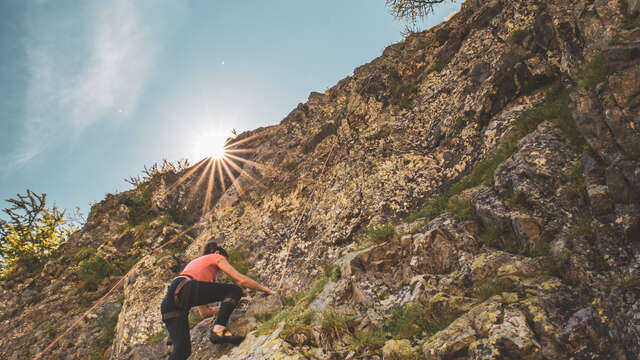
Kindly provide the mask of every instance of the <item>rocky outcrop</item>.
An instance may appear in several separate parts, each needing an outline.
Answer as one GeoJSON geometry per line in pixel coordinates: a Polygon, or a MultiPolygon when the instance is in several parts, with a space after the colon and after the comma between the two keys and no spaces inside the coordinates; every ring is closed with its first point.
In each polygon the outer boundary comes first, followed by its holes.
{"type": "Polygon", "coordinates": [[[48,359],[143,359],[164,357],[169,350],[158,310],[167,283],[210,237],[224,238],[226,248],[241,248],[252,274],[279,290],[282,302],[258,298],[235,315],[232,327],[249,335],[236,349],[207,344],[208,320],[192,319],[193,359],[341,358],[513,359],[633,359],[639,357],[640,229],[640,149],[640,55],[638,4],[634,1],[575,0],[558,2],[514,0],[467,0],[452,19],[427,31],[412,34],[324,93],[313,93],[277,125],[245,133],[229,141],[235,167],[230,167],[236,182],[208,177],[214,167],[206,160],[182,171],[156,174],[132,191],[109,196],[94,208],[86,226],[72,237],[38,277],[2,281],[0,291],[1,358],[33,357],[78,318],[82,322],[45,355],[48,359]],[[97,283],[88,283],[79,274],[96,255],[119,268],[97,283]],[[122,285],[84,318],[84,311],[122,277],[122,285]]]}

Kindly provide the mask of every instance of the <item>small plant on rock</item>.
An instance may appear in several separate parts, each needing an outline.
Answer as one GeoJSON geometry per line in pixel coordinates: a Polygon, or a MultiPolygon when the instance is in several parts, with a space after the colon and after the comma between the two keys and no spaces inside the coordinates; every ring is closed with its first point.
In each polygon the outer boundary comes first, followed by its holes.
{"type": "Polygon", "coordinates": [[[392,238],[395,234],[395,228],[392,223],[388,223],[383,225],[378,225],[370,227],[367,232],[368,232],[369,237],[373,242],[377,243],[381,243],[386,241],[392,238]]]}
{"type": "Polygon", "coordinates": [[[447,211],[452,213],[458,220],[476,220],[479,218],[476,214],[475,205],[471,200],[457,196],[449,199],[447,206],[447,211]]]}
{"type": "Polygon", "coordinates": [[[530,32],[528,29],[518,29],[516,30],[515,30],[509,35],[508,42],[512,44],[521,44],[524,39],[530,32]]]}
{"type": "Polygon", "coordinates": [[[435,311],[432,306],[419,303],[409,303],[393,309],[390,317],[384,322],[384,329],[390,333],[396,339],[408,339],[418,337],[424,334],[428,335],[432,335],[448,326],[451,322],[457,318],[457,314],[452,312],[444,311],[435,311]]]}
{"type": "Polygon", "coordinates": [[[168,335],[165,329],[160,330],[154,333],[148,333],[145,342],[148,345],[154,345],[162,341],[168,335]]]}
{"type": "Polygon", "coordinates": [[[355,317],[354,315],[346,313],[340,313],[330,309],[322,313],[320,324],[324,337],[331,342],[341,339],[345,334],[349,334],[353,331],[356,324],[355,317]]]}
{"type": "Polygon", "coordinates": [[[105,259],[99,255],[95,255],[91,258],[80,262],[79,266],[78,275],[86,286],[94,287],[105,278],[110,276],[119,274],[119,270],[105,259]]]}
{"type": "Polygon", "coordinates": [[[582,76],[581,85],[587,88],[593,88],[600,83],[605,80],[607,76],[611,73],[611,70],[605,59],[602,55],[597,55],[592,58],[585,63],[582,69],[582,76]]]}
{"type": "Polygon", "coordinates": [[[446,208],[448,200],[447,196],[435,196],[428,199],[425,203],[419,210],[408,216],[404,222],[411,223],[420,218],[426,218],[428,221],[440,215],[446,208]]]}
{"type": "Polygon", "coordinates": [[[494,278],[480,284],[475,288],[475,292],[476,296],[482,301],[484,301],[495,295],[500,294],[504,292],[512,292],[514,289],[514,287],[510,280],[502,278],[494,278]]]}
{"type": "Polygon", "coordinates": [[[272,315],[270,319],[259,325],[256,331],[257,335],[264,335],[269,334],[276,330],[279,324],[285,322],[289,322],[289,329],[309,315],[304,313],[308,310],[308,306],[324,288],[328,281],[328,277],[323,277],[315,281],[308,290],[299,293],[287,299],[284,302],[286,306],[276,314],[272,315]]]}
{"type": "Polygon", "coordinates": [[[549,255],[544,258],[542,263],[545,270],[545,272],[548,276],[552,276],[564,279],[570,266],[570,262],[571,252],[567,250],[558,255],[549,255]]]}
{"type": "Polygon", "coordinates": [[[350,341],[349,349],[359,354],[367,354],[374,353],[380,349],[384,345],[387,340],[386,336],[382,330],[376,327],[370,327],[364,330],[356,330],[353,335],[350,341]]]}

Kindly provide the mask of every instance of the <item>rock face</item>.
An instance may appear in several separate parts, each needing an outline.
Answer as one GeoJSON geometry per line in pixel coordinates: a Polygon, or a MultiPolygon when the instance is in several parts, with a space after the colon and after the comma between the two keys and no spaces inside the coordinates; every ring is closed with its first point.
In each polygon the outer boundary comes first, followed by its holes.
{"type": "Polygon", "coordinates": [[[0,291],[0,359],[33,358],[77,319],[82,321],[42,356],[53,359],[160,359],[169,353],[158,307],[168,283],[211,237],[224,238],[225,247],[241,249],[252,273],[280,292],[284,299],[257,299],[234,316],[232,327],[249,335],[237,348],[216,347],[207,343],[208,320],[193,319],[192,338],[195,359],[340,359],[344,358],[397,359],[637,359],[640,355],[640,35],[637,1],[574,0],[560,1],[502,0],[467,0],[452,19],[427,31],[410,35],[324,93],[313,93],[277,125],[247,132],[230,141],[233,181],[211,162],[203,161],[186,170],[160,172],[129,192],[109,196],[94,207],[88,222],[37,275],[2,280],[0,291]],[[96,283],[83,277],[96,255],[118,268],[96,283]],[[122,283],[86,316],[82,315],[122,277],[122,283]]]}

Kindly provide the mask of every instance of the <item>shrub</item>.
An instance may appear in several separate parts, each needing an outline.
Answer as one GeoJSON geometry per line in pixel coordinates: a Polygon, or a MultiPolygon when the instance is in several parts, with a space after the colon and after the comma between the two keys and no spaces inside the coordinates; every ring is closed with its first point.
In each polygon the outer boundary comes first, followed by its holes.
{"type": "Polygon", "coordinates": [[[640,17],[638,12],[632,14],[626,13],[623,18],[622,24],[622,28],[626,30],[631,30],[631,29],[640,27],[640,17]]]}
{"type": "Polygon", "coordinates": [[[430,220],[441,214],[446,208],[448,200],[447,196],[435,196],[428,199],[422,207],[416,212],[408,216],[405,220],[408,224],[413,222],[419,218],[427,218],[425,219],[430,220]]]}
{"type": "Polygon", "coordinates": [[[526,195],[525,196],[524,192],[519,191],[515,191],[505,200],[505,204],[508,209],[512,209],[520,207],[521,208],[528,208],[529,206],[526,195]]]}
{"type": "Polygon", "coordinates": [[[548,276],[552,276],[564,279],[568,270],[570,266],[570,261],[571,251],[564,251],[563,253],[557,256],[549,255],[544,258],[542,263],[545,270],[545,272],[548,276]]]}
{"type": "Polygon", "coordinates": [[[636,275],[631,275],[622,278],[615,282],[615,286],[619,287],[623,291],[640,291],[640,276],[636,275]]]}
{"type": "Polygon", "coordinates": [[[114,266],[119,269],[119,273],[125,273],[135,265],[144,255],[144,250],[139,248],[135,249],[132,249],[123,257],[114,260],[114,266]]]}
{"type": "Polygon", "coordinates": [[[228,260],[231,265],[242,274],[247,275],[251,266],[247,259],[249,255],[244,249],[238,248],[233,248],[228,251],[228,260]]]}
{"type": "Polygon", "coordinates": [[[467,120],[465,117],[459,116],[454,121],[453,133],[455,134],[459,134],[464,128],[467,124],[467,120]]]}
{"type": "Polygon", "coordinates": [[[399,307],[394,308],[391,312],[391,316],[384,322],[384,329],[390,333],[396,339],[408,339],[421,336],[423,332],[430,336],[447,327],[451,322],[457,318],[457,314],[447,311],[435,311],[431,306],[418,303],[410,303],[399,307]]]}
{"type": "Polygon", "coordinates": [[[510,292],[514,290],[514,287],[510,280],[501,278],[494,278],[478,285],[475,289],[475,295],[482,301],[484,301],[495,295],[500,294],[504,292],[510,292]]]}
{"type": "Polygon", "coordinates": [[[18,194],[16,198],[6,200],[12,205],[2,210],[9,220],[0,219],[0,274],[7,277],[20,267],[20,270],[14,273],[24,277],[39,272],[46,260],[53,256],[60,245],[66,241],[71,234],[77,230],[77,226],[66,219],[64,211],[59,211],[55,205],[47,209],[46,200],[46,194],[39,195],[27,189],[26,195],[18,194]]]}
{"type": "Polygon", "coordinates": [[[477,217],[474,203],[470,200],[456,196],[449,199],[447,206],[447,211],[451,213],[459,220],[478,220],[478,217],[477,217]]]}
{"type": "Polygon", "coordinates": [[[569,229],[569,235],[572,240],[582,238],[586,238],[589,243],[593,243],[594,239],[594,231],[591,223],[591,219],[587,217],[583,217],[578,219],[576,223],[572,225],[569,229]]]}
{"type": "Polygon", "coordinates": [[[367,231],[370,239],[379,244],[388,240],[392,238],[395,234],[395,228],[392,223],[388,223],[383,225],[378,225],[370,227],[367,231]]]}
{"type": "Polygon", "coordinates": [[[154,333],[148,333],[145,342],[148,345],[154,345],[162,341],[168,335],[165,329],[160,330],[154,333]]]}
{"type": "Polygon", "coordinates": [[[426,70],[427,74],[434,72],[438,72],[442,70],[443,68],[449,64],[450,60],[450,59],[439,59],[434,63],[426,70]]]}
{"type": "Polygon", "coordinates": [[[370,327],[363,331],[355,331],[351,339],[349,349],[359,354],[365,353],[368,351],[375,351],[381,348],[385,343],[387,339],[384,333],[381,329],[374,327],[370,327]]]}
{"type": "Polygon", "coordinates": [[[105,334],[98,343],[98,349],[90,355],[89,359],[94,360],[92,359],[100,360],[104,359],[104,354],[107,349],[112,345],[115,335],[115,329],[118,320],[119,314],[115,314],[114,316],[110,318],[104,326],[103,330],[105,334]]]}
{"type": "Polygon", "coordinates": [[[74,259],[79,262],[80,261],[84,260],[94,255],[95,253],[95,249],[90,246],[85,246],[81,248],[74,254],[74,259]]]}
{"type": "Polygon", "coordinates": [[[597,55],[592,58],[585,63],[582,68],[582,74],[581,85],[586,88],[593,88],[600,83],[605,80],[607,76],[611,73],[611,69],[602,55],[597,55]]]}
{"type": "Polygon", "coordinates": [[[334,266],[331,270],[329,274],[327,274],[327,275],[331,281],[335,282],[339,280],[340,279],[342,275],[341,272],[341,268],[338,266],[334,266]]]}
{"type": "Polygon", "coordinates": [[[299,161],[298,161],[295,159],[287,159],[289,160],[285,160],[279,165],[283,168],[288,171],[292,171],[296,169],[298,165],[299,161]]]}
{"type": "Polygon", "coordinates": [[[190,310],[188,317],[189,328],[192,328],[202,321],[203,319],[201,316],[199,311],[195,310],[191,311],[190,310]]]}
{"type": "Polygon", "coordinates": [[[320,322],[320,326],[326,338],[332,340],[337,340],[343,337],[344,333],[351,333],[356,325],[355,316],[351,314],[337,312],[331,309],[330,309],[323,312],[320,322]]]}
{"type": "Polygon", "coordinates": [[[274,310],[267,310],[265,311],[257,312],[253,314],[253,317],[257,319],[257,320],[261,322],[265,322],[271,319],[276,313],[276,311],[274,310]]]}
{"type": "MultiPolygon", "coordinates": [[[[283,301],[286,305],[284,308],[274,315],[268,320],[261,324],[256,330],[257,335],[263,335],[272,333],[278,326],[281,322],[288,322],[290,330],[301,321],[305,322],[309,314],[305,314],[309,305],[324,288],[328,281],[328,278],[324,277],[312,283],[310,288],[305,291],[296,294],[292,297],[288,298],[283,301]]],[[[286,335],[290,335],[289,331],[286,335]]]]}
{"type": "Polygon", "coordinates": [[[99,255],[94,255],[91,259],[80,261],[78,275],[85,284],[90,286],[94,286],[101,282],[106,277],[119,274],[118,269],[102,257],[99,255]]]}
{"type": "Polygon", "coordinates": [[[516,148],[517,148],[515,140],[507,140],[491,155],[479,162],[469,175],[465,176],[456,183],[450,187],[446,194],[447,198],[454,195],[458,194],[467,189],[482,184],[492,184],[495,171],[500,164],[515,152],[516,148]]]}
{"type": "Polygon", "coordinates": [[[124,204],[129,208],[129,212],[128,219],[131,226],[134,226],[151,220],[157,216],[157,211],[154,210],[151,200],[151,192],[148,183],[141,183],[137,188],[128,192],[124,200],[124,204]]]}
{"type": "Polygon", "coordinates": [[[609,270],[609,266],[600,250],[594,247],[588,252],[588,260],[591,265],[592,269],[596,271],[601,272],[609,270]]]}
{"type": "Polygon", "coordinates": [[[308,342],[311,338],[312,324],[316,315],[315,311],[306,308],[304,311],[293,313],[284,320],[283,328],[279,335],[283,340],[299,344],[300,346],[299,340],[294,338],[295,335],[303,334],[308,342]]]}
{"type": "Polygon", "coordinates": [[[512,44],[521,44],[524,39],[530,32],[530,30],[526,29],[517,29],[510,33],[510,34],[507,41],[512,44]]]}
{"type": "Polygon", "coordinates": [[[166,216],[170,222],[174,222],[178,224],[186,226],[190,226],[195,223],[194,219],[184,210],[180,208],[176,207],[172,207],[167,211],[166,216]]]}
{"type": "Polygon", "coordinates": [[[585,180],[583,174],[583,163],[580,161],[578,165],[573,168],[569,175],[569,188],[567,194],[567,196],[570,200],[577,201],[585,198],[586,192],[586,185],[585,180]]]}

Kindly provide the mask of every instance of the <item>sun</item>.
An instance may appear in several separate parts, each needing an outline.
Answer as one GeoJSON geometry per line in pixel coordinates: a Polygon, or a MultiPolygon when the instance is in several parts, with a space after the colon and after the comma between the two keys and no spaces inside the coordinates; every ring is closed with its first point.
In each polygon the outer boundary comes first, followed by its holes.
{"type": "Polygon", "coordinates": [[[210,152],[210,157],[215,160],[216,159],[221,159],[225,158],[226,154],[226,151],[224,143],[222,144],[215,144],[215,146],[212,145],[210,152]]]}
{"type": "Polygon", "coordinates": [[[188,158],[194,162],[196,162],[204,158],[221,159],[225,158],[226,154],[225,145],[227,138],[231,135],[230,131],[219,129],[213,129],[208,131],[203,131],[195,134],[191,138],[189,142],[188,158]]]}

